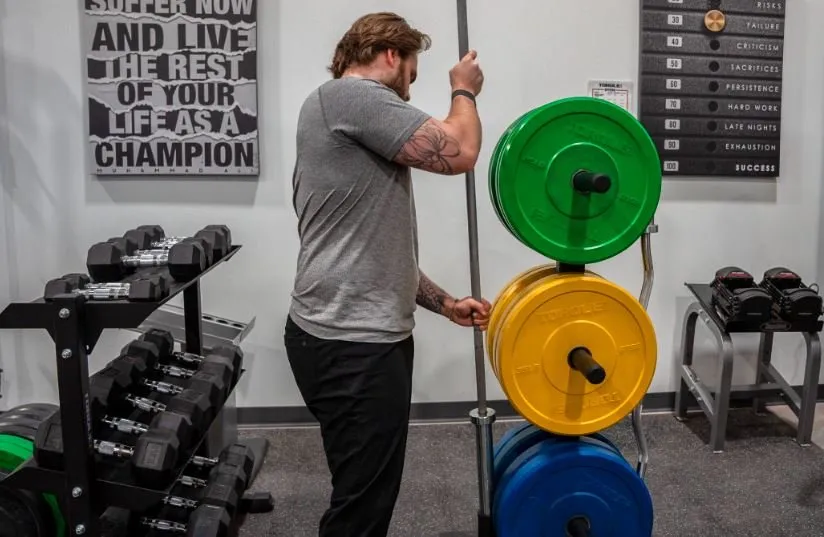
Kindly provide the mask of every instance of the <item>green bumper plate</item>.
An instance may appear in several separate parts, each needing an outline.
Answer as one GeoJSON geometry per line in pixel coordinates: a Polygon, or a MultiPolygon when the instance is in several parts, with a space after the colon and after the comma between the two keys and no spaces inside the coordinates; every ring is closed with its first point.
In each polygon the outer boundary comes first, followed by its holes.
{"type": "MultiPolygon", "coordinates": [[[[0,469],[7,472],[11,473],[18,467],[28,461],[33,456],[34,446],[32,441],[18,436],[0,433],[0,469]]],[[[51,511],[54,519],[57,532],[56,537],[64,537],[66,534],[66,525],[57,498],[51,494],[44,494],[43,496],[51,511]]]]}
{"type": "Polygon", "coordinates": [[[638,240],[652,220],[660,199],[662,180],[660,162],[655,145],[640,122],[626,110],[605,100],[586,97],[574,97],[553,102],[528,112],[511,125],[496,145],[490,165],[490,194],[498,217],[516,238],[535,251],[560,263],[585,264],[600,262],[618,255],[638,240]],[[599,188],[594,190],[581,186],[586,175],[590,177],[597,175],[599,188]]]}

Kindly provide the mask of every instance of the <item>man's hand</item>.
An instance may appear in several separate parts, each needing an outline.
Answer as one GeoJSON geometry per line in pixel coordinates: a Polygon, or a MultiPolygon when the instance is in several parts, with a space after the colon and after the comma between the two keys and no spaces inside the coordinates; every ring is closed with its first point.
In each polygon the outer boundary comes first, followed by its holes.
{"type": "Polygon", "coordinates": [[[464,89],[469,91],[476,96],[481,93],[484,80],[484,76],[477,59],[477,51],[471,50],[450,70],[450,79],[452,90],[464,89]]]}
{"type": "Polygon", "coordinates": [[[486,299],[482,299],[480,302],[470,296],[462,299],[446,304],[447,317],[453,322],[461,326],[469,327],[474,326],[478,326],[483,332],[487,329],[489,321],[489,317],[491,309],[491,305],[486,299]]]}

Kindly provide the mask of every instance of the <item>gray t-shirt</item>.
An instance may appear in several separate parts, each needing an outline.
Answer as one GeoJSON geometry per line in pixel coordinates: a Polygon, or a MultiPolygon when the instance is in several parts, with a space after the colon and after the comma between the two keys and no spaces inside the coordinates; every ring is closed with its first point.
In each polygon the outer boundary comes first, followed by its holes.
{"type": "Polygon", "coordinates": [[[377,343],[400,341],[412,334],[419,276],[416,216],[410,168],[391,162],[405,142],[430,116],[405,102],[392,90],[371,79],[343,78],[325,82],[306,99],[300,112],[297,128],[297,156],[293,180],[293,204],[297,215],[300,244],[290,315],[297,325],[318,338],[377,343]]]}

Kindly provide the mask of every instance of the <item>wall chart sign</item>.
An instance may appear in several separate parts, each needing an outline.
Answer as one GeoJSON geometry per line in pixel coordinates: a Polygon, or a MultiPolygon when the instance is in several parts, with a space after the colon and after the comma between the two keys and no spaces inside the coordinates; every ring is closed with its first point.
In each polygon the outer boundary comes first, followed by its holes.
{"type": "Polygon", "coordinates": [[[92,173],[102,175],[256,175],[259,171],[257,97],[257,0],[83,0],[85,5],[84,44],[87,61],[87,94],[89,106],[89,129],[92,173]]]}
{"type": "Polygon", "coordinates": [[[641,49],[639,117],[658,146],[664,175],[775,177],[779,176],[785,5],[784,0],[641,0],[641,49]]]}

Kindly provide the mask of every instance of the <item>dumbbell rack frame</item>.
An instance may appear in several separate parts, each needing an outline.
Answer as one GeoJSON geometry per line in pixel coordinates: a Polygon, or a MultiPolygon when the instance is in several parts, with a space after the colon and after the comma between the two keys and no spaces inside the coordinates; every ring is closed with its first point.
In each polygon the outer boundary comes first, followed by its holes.
{"type": "MultiPolygon", "coordinates": [[[[163,490],[147,488],[136,484],[126,465],[95,465],[89,393],[88,358],[104,329],[134,329],[158,308],[182,293],[185,324],[185,351],[201,355],[203,338],[200,279],[234,256],[242,246],[235,244],[224,257],[194,279],[180,283],[170,279],[167,269],[157,267],[140,269],[126,281],[150,272],[165,274],[172,283],[168,297],[159,302],[131,302],[127,300],[89,300],[80,295],[63,295],[48,302],[40,298],[34,301],[9,304],[0,314],[0,329],[46,329],[55,343],[60,410],[63,435],[64,471],[56,471],[39,467],[33,458],[3,479],[3,484],[9,487],[54,494],[63,499],[62,507],[69,534],[97,537],[100,533],[98,519],[107,506],[121,507],[135,511],[144,511],[161,503],[175,485],[177,478],[163,490]]],[[[186,453],[189,458],[199,451],[202,443],[208,436],[208,429],[198,444],[186,453]]],[[[178,478],[189,465],[183,464],[178,478]]]]}

